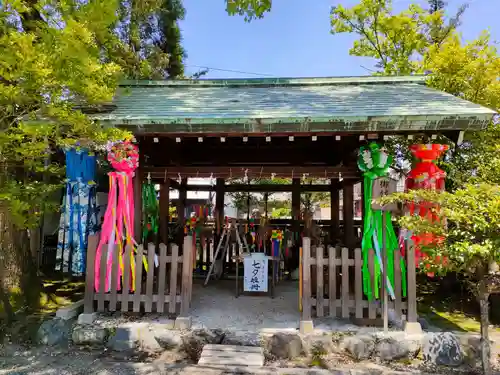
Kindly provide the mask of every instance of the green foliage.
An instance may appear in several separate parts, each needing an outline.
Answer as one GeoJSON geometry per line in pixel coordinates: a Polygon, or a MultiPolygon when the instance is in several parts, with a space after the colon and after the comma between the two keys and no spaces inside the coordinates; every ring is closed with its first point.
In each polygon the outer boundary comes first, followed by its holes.
{"type": "Polygon", "coordinates": [[[113,24],[116,5],[113,1],[99,1],[88,3],[73,1],[48,1],[27,3],[13,0],[3,2],[0,6],[0,52],[2,56],[0,67],[0,163],[2,167],[0,177],[0,199],[10,209],[11,219],[17,228],[31,228],[37,225],[44,210],[54,209],[56,203],[50,201],[51,194],[59,188],[64,169],[60,166],[58,150],[67,146],[79,145],[94,149],[111,139],[123,137],[124,133],[115,129],[105,129],[94,123],[84,114],[75,108],[75,104],[93,106],[112,100],[120,74],[120,67],[113,62],[101,62],[101,51],[96,42],[97,36],[113,24]]]}
{"type": "Polygon", "coordinates": [[[291,208],[289,207],[280,207],[282,208],[277,208],[272,210],[270,216],[272,219],[289,218],[291,217],[291,208]]]}
{"type": "Polygon", "coordinates": [[[181,45],[181,33],[177,22],[185,17],[185,10],[180,0],[139,0],[135,1],[117,0],[116,9],[116,16],[110,28],[100,30],[96,36],[98,45],[101,49],[107,61],[113,62],[122,68],[125,76],[130,79],[149,79],[184,78],[184,64],[185,52],[181,45]]]}
{"type": "Polygon", "coordinates": [[[270,11],[272,4],[272,0],[226,0],[226,9],[229,15],[237,15],[244,16],[246,21],[250,22],[251,20],[263,18],[265,13],[270,11]]]}
{"type": "Polygon", "coordinates": [[[500,109],[500,82],[498,78],[500,70],[500,56],[488,32],[484,32],[479,38],[463,45],[458,34],[452,34],[443,44],[431,46],[423,61],[424,69],[432,72],[427,83],[432,87],[473,102],[494,109],[500,109]]]}
{"type": "Polygon", "coordinates": [[[500,185],[482,183],[482,184],[468,184],[453,193],[422,190],[418,190],[402,194],[397,194],[381,199],[383,203],[394,202],[406,204],[412,202],[428,202],[438,208],[433,210],[440,218],[440,222],[431,222],[427,219],[419,216],[404,216],[399,219],[401,225],[416,234],[431,233],[444,237],[445,241],[440,245],[424,247],[423,251],[434,257],[448,257],[449,263],[441,268],[436,263],[434,271],[440,272],[455,271],[463,271],[476,282],[489,277],[491,265],[500,261],[500,185]]]}
{"type": "Polygon", "coordinates": [[[403,75],[421,71],[420,60],[432,44],[441,44],[456,27],[465,8],[460,10],[454,18],[447,24],[442,10],[430,12],[415,4],[410,5],[408,9],[398,14],[393,14],[392,0],[363,0],[349,9],[341,5],[333,6],[331,10],[331,34],[348,33],[356,33],[359,37],[349,51],[351,55],[371,57],[377,59],[377,67],[382,74],[396,74],[403,75]]]}

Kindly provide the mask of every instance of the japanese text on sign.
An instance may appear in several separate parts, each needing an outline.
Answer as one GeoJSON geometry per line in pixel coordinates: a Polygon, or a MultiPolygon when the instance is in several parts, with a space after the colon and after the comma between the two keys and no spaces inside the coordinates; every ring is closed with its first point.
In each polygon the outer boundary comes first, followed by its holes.
{"type": "Polygon", "coordinates": [[[373,184],[372,197],[372,209],[377,210],[393,211],[397,210],[397,205],[393,203],[387,205],[383,207],[376,202],[377,199],[394,193],[397,191],[397,181],[392,179],[388,178],[381,177],[383,178],[378,178],[374,180],[373,184]]]}
{"type": "Polygon", "coordinates": [[[268,292],[268,260],[263,253],[253,253],[252,255],[244,258],[244,292],[268,292]]]}

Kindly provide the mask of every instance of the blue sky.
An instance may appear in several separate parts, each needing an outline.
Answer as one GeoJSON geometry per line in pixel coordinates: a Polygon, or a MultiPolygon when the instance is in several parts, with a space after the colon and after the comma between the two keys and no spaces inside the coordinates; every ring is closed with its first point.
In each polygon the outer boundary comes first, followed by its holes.
{"type": "MultiPolygon", "coordinates": [[[[184,0],[187,15],[181,26],[188,57],[186,61],[186,73],[190,74],[199,70],[198,66],[203,66],[234,71],[211,70],[205,78],[235,78],[276,76],[283,77],[336,76],[366,75],[373,66],[373,60],[348,55],[348,51],[355,37],[354,35],[331,35],[329,11],[332,5],[340,3],[346,6],[356,4],[357,0],[273,0],[273,9],[263,19],[245,23],[242,17],[229,17],[225,11],[224,0],[184,0]]],[[[464,40],[475,39],[484,29],[488,28],[494,39],[500,42],[500,23],[498,19],[500,12],[500,0],[469,0],[470,5],[464,16],[461,30],[464,40]]],[[[394,7],[396,11],[404,10],[412,2],[427,4],[422,0],[394,0],[394,7]]],[[[450,11],[454,10],[466,0],[448,0],[450,11]]]]}

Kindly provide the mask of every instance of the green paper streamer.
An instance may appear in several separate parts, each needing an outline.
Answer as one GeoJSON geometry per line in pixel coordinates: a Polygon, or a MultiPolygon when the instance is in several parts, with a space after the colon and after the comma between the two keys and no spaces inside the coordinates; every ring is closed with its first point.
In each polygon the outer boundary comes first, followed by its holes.
{"type": "Polygon", "coordinates": [[[155,190],[154,186],[151,182],[147,182],[149,183],[143,184],[142,193],[143,219],[143,231],[142,235],[143,239],[143,243],[147,240],[151,233],[155,235],[158,233],[159,213],[159,208],[155,190]]]}
{"type": "MultiPolygon", "coordinates": [[[[362,242],[363,266],[363,291],[369,300],[378,299],[381,281],[382,271],[381,273],[382,265],[377,257],[374,258],[375,265],[374,286],[374,290],[372,290],[371,283],[371,277],[368,265],[369,250],[376,248],[374,241],[377,241],[379,250],[383,248],[383,215],[386,215],[386,229],[385,227],[386,240],[387,274],[389,282],[394,287],[394,252],[398,250],[398,241],[392,224],[390,212],[384,212],[372,209],[372,197],[373,183],[375,179],[386,176],[392,161],[392,157],[388,155],[377,143],[373,142],[366,146],[360,148],[358,160],[358,166],[363,173],[364,177],[364,228],[362,242]]],[[[401,259],[402,285],[403,296],[406,296],[406,273],[403,259],[401,259]]]]}

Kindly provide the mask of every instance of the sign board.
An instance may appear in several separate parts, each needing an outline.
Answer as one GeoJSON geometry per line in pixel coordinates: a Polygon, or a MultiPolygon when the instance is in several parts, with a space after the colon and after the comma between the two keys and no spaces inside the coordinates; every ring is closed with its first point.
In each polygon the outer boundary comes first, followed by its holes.
{"type": "Polygon", "coordinates": [[[245,257],[243,261],[244,265],[244,292],[268,292],[268,259],[264,253],[251,253],[251,255],[245,257]]]}
{"type": "Polygon", "coordinates": [[[380,177],[375,179],[373,183],[372,198],[372,210],[397,211],[398,209],[397,204],[393,203],[383,206],[382,206],[376,202],[377,199],[391,194],[397,192],[397,181],[393,179],[386,177],[380,177]]]}

